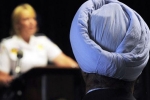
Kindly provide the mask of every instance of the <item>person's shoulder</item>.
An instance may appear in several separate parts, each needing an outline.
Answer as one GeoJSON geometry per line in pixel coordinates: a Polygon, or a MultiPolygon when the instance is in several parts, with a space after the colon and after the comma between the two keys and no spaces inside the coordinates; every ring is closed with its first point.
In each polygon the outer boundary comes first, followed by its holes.
{"type": "Polygon", "coordinates": [[[41,33],[36,33],[34,36],[35,38],[40,39],[47,38],[47,36],[45,34],[41,33]]]}
{"type": "Polygon", "coordinates": [[[11,44],[15,39],[15,37],[13,36],[8,36],[10,37],[3,38],[1,42],[3,44],[11,44]]]}
{"type": "Polygon", "coordinates": [[[13,46],[14,46],[15,41],[14,37],[15,38],[14,36],[10,36],[2,39],[0,44],[1,48],[5,49],[9,49],[13,46]]]}
{"type": "Polygon", "coordinates": [[[51,41],[45,34],[41,33],[38,33],[34,35],[34,38],[37,40],[43,41],[47,41],[50,40],[51,41]]]}
{"type": "Polygon", "coordinates": [[[58,47],[51,39],[44,34],[38,34],[40,33],[37,34],[33,36],[35,41],[40,44],[42,44],[48,46],[54,47],[58,47]]]}

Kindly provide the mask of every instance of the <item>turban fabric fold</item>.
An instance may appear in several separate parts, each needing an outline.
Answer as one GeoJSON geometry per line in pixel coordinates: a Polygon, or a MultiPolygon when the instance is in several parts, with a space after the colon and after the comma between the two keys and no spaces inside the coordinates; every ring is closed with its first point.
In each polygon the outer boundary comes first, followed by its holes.
{"type": "Polygon", "coordinates": [[[89,0],[84,3],[81,6],[76,13],[72,22],[70,33],[70,40],[73,52],[78,63],[80,67],[84,72],[91,73],[95,73],[106,76],[124,80],[132,81],[134,80],[141,74],[149,59],[150,41],[150,31],[147,25],[140,15],[135,11],[126,5],[116,0],[89,0]]]}

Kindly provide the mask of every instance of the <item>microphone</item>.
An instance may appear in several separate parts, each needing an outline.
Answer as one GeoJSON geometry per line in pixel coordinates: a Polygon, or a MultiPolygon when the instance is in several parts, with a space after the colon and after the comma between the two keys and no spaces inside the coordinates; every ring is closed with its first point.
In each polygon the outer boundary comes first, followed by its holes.
{"type": "Polygon", "coordinates": [[[18,50],[17,55],[17,60],[15,70],[15,74],[14,72],[15,76],[17,76],[21,74],[21,71],[20,60],[23,56],[23,51],[22,50],[18,50]]]}
{"type": "Polygon", "coordinates": [[[20,49],[17,53],[17,58],[20,59],[23,57],[23,51],[21,50],[20,49]]]}

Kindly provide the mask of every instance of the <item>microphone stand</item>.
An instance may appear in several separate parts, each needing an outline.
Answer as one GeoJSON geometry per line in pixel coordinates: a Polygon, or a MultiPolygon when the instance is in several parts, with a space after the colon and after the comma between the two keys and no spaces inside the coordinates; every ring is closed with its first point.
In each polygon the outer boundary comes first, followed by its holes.
{"type": "MultiPolygon", "coordinates": [[[[21,87],[22,83],[16,84],[14,80],[13,82],[11,82],[10,86],[6,87],[8,88],[3,88],[5,89],[2,95],[2,97],[0,97],[0,100],[21,100],[22,93],[22,89],[21,91],[22,87],[21,87]]],[[[13,71],[13,76],[14,78],[18,78],[20,76],[21,72],[21,70],[20,61],[23,56],[23,53],[20,49],[17,53],[17,59],[15,69],[13,71]]],[[[20,81],[19,81],[17,82],[22,82],[20,81]]]]}
{"type": "Polygon", "coordinates": [[[20,49],[17,53],[17,59],[16,66],[14,72],[14,77],[18,77],[21,73],[21,70],[20,61],[23,56],[23,53],[20,49]]]}

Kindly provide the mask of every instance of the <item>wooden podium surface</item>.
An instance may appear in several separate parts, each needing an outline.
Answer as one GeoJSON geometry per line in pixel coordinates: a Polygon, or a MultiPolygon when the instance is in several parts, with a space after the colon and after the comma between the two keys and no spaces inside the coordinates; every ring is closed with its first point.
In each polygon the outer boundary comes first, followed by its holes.
{"type": "Polygon", "coordinates": [[[58,68],[55,66],[47,66],[43,67],[38,67],[34,68],[23,74],[15,80],[14,81],[12,84],[13,87],[18,89],[17,92],[18,95],[20,95],[20,99],[23,100],[81,100],[84,94],[84,88],[85,90],[84,83],[80,70],[81,69],[75,68],[58,68]]]}

